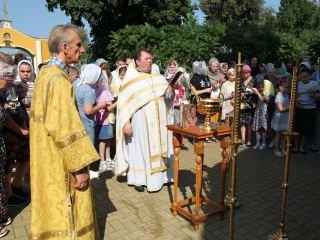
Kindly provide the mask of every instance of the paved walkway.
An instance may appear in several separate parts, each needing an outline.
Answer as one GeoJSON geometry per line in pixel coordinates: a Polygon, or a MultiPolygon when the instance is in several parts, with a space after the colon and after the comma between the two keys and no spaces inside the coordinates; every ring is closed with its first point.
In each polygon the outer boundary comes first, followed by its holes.
{"type": "MultiPolygon", "coordinates": [[[[228,239],[229,223],[229,212],[227,212],[225,220],[220,222],[219,217],[214,217],[201,224],[199,231],[194,231],[191,223],[179,215],[174,217],[170,210],[173,186],[164,186],[162,190],[156,193],[138,193],[124,182],[118,182],[111,172],[102,175],[100,179],[93,181],[94,194],[101,239],[121,240],[134,239],[142,240],[161,239],[179,239],[183,240],[210,239],[228,239]]],[[[281,184],[283,180],[284,166],[284,159],[275,158],[271,149],[257,150],[241,148],[238,159],[237,178],[237,189],[236,194],[242,205],[235,213],[235,239],[267,239],[269,234],[274,233],[278,228],[280,220],[282,192],[281,184]]],[[[288,196],[286,222],[285,228],[290,239],[301,239],[305,240],[320,239],[320,155],[310,151],[307,155],[297,154],[292,154],[289,181],[290,185],[288,196]]],[[[204,176],[203,190],[205,195],[219,203],[221,158],[219,143],[207,143],[205,149],[204,176]]],[[[192,146],[188,142],[189,152],[182,151],[180,155],[180,200],[184,196],[190,196],[195,189],[195,164],[192,146]]],[[[30,207],[28,206],[23,209],[11,208],[9,212],[13,213],[14,221],[8,228],[10,232],[5,239],[28,239],[30,212],[30,207]]]]}

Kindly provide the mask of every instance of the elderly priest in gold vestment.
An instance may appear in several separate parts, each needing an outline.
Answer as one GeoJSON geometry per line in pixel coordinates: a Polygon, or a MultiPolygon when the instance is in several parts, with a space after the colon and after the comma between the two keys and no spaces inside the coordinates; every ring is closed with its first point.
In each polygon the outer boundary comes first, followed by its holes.
{"type": "Polygon", "coordinates": [[[81,121],[75,104],[74,91],[68,79],[68,64],[77,63],[84,50],[75,25],[59,25],[52,29],[49,37],[48,44],[52,58],[47,66],[43,67],[35,82],[31,108],[30,132],[31,168],[31,190],[32,194],[31,211],[31,225],[30,240],[47,239],[72,240],[70,239],[93,240],[99,239],[88,172],[88,165],[99,158],[97,153],[81,121]]]}

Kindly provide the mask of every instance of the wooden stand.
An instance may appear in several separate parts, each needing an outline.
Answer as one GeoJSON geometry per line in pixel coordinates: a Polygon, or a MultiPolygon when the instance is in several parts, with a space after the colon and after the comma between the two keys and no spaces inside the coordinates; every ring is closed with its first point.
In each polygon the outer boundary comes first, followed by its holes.
{"type": "Polygon", "coordinates": [[[219,126],[216,131],[205,131],[199,127],[194,126],[183,129],[177,125],[168,125],[167,129],[173,132],[174,155],[174,185],[173,202],[171,208],[175,217],[178,213],[180,213],[192,221],[195,230],[199,230],[199,224],[211,217],[219,214],[222,221],[226,210],[224,204],[227,161],[227,148],[229,147],[229,143],[228,139],[231,134],[232,128],[228,126],[219,126]],[[220,136],[220,147],[222,148],[221,189],[221,203],[219,204],[212,201],[202,195],[203,168],[204,146],[205,139],[213,136],[220,136]],[[195,141],[194,146],[194,151],[196,155],[196,195],[190,198],[178,202],[177,198],[178,192],[179,157],[181,142],[180,144],[181,135],[193,137],[195,141]],[[199,209],[202,203],[203,202],[215,208],[217,210],[201,215],[199,213],[199,209]],[[183,208],[183,207],[191,204],[195,202],[195,214],[191,213],[183,208]]]}

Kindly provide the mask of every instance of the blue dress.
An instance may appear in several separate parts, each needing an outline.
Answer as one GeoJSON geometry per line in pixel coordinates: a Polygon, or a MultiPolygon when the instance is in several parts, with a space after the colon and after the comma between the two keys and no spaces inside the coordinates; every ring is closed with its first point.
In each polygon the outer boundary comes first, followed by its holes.
{"type": "MultiPolygon", "coordinates": [[[[279,131],[287,131],[288,127],[288,125],[289,111],[283,112],[279,112],[278,108],[276,107],[276,108],[271,125],[271,128],[278,132],[279,131]]],[[[289,108],[290,104],[289,98],[287,94],[283,95],[281,92],[277,93],[275,100],[276,106],[277,104],[278,103],[282,103],[284,107],[285,108],[289,108]]]]}

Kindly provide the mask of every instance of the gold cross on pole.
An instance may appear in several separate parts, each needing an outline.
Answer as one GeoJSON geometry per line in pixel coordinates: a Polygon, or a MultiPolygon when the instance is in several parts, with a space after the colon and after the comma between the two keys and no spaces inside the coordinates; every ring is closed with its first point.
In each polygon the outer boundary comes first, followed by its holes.
{"type": "Polygon", "coordinates": [[[8,20],[8,14],[7,16],[8,12],[6,6],[6,0],[4,0],[4,10],[3,8],[4,16],[4,20],[8,20]]]}

